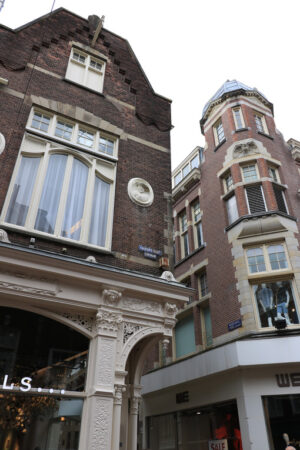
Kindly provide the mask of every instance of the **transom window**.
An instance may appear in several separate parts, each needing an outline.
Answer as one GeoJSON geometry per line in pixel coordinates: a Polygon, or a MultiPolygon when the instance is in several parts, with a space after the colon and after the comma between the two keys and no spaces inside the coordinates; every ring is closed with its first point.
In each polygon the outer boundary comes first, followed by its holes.
{"type": "Polygon", "coordinates": [[[111,162],[104,165],[101,159],[77,154],[68,148],[55,148],[54,144],[39,138],[28,135],[24,139],[12,181],[3,210],[1,221],[17,227],[61,238],[105,248],[110,247],[112,214],[113,196],[113,185],[115,174],[115,164],[111,162]]]}
{"type": "Polygon", "coordinates": [[[100,59],[90,55],[80,50],[73,48],[71,53],[67,70],[66,74],[66,78],[74,82],[93,90],[98,92],[102,92],[103,88],[104,75],[105,69],[105,60],[100,59]]]}
{"type": "Polygon", "coordinates": [[[110,135],[99,130],[85,127],[78,123],[72,123],[66,120],[66,119],[55,114],[47,114],[35,109],[32,112],[29,118],[28,125],[28,129],[37,130],[42,134],[46,134],[58,140],[71,142],[73,144],[100,154],[102,153],[111,156],[117,156],[117,139],[110,135]]]}
{"type": "Polygon", "coordinates": [[[279,270],[283,270],[288,268],[288,263],[284,247],[282,244],[274,244],[270,245],[264,245],[260,247],[246,249],[246,254],[247,258],[249,273],[251,274],[263,272],[269,272],[279,270]]]}
{"type": "Polygon", "coordinates": [[[244,182],[249,182],[257,180],[258,178],[256,166],[257,165],[253,164],[251,165],[243,166],[242,168],[243,178],[244,182]]]}
{"type": "Polygon", "coordinates": [[[48,132],[49,125],[50,123],[51,117],[48,116],[44,114],[37,112],[35,112],[32,119],[32,127],[42,131],[44,132],[48,132]]]}

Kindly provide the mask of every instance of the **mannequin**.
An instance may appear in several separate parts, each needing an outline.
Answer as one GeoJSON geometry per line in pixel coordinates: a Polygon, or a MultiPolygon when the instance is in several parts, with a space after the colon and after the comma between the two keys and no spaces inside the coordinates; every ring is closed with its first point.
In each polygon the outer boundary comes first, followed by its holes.
{"type": "Polygon", "coordinates": [[[290,319],[288,313],[288,307],[290,299],[290,294],[289,294],[287,285],[285,283],[281,282],[281,286],[279,288],[277,292],[277,317],[281,319],[284,314],[287,324],[291,324],[290,319]]]}
{"type": "Polygon", "coordinates": [[[273,297],[273,293],[272,289],[267,287],[265,283],[264,283],[257,289],[256,294],[257,300],[258,300],[264,312],[266,313],[268,322],[268,326],[273,326],[272,317],[272,309],[274,305],[273,297]]]}

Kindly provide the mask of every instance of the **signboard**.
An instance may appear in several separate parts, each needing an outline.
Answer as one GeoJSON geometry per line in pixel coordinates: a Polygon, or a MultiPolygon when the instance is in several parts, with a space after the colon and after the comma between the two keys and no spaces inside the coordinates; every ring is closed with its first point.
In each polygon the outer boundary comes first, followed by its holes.
{"type": "Polygon", "coordinates": [[[231,331],[232,331],[242,326],[242,320],[240,319],[238,319],[232,322],[228,323],[228,330],[231,331]]]}
{"type": "Polygon", "coordinates": [[[0,383],[0,389],[13,391],[11,390],[19,390],[23,392],[27,392],[31,390],[44,393],[48,392],[52,394],[53,393],[57,393],[64,394],[65,390],[64,389],[58,390],[43,388],[40,387],[36,389],[31,387],[32,378],[28,377],[24,377],[20,380],[20,384],[19,386],[9,382],[9,377],[6,373],[3,378],[3,382],[2,386],[0,383]]]}
{"type": "Polygon", "coordinates": [[[178,393],[176,395],[176,402],[177,404],[182,403],[189,402],[189,391],[186,391],[178,393]]]}
{"type": "Polygon", "coordinates": [[[139,251],[144,253],[144,257],[148,259],[155,260],[160,256],[162,256],[162,251],[153,249],[152,248],[141,245],[139,245],[138,248],[139,251]]]}
{"type": "Polygon", "coordinates": [[[209,450],[228,450],[228,444],[227,439],[224,439],[220,440],[211,440],[208,442],[209,446],[209,450]]]}

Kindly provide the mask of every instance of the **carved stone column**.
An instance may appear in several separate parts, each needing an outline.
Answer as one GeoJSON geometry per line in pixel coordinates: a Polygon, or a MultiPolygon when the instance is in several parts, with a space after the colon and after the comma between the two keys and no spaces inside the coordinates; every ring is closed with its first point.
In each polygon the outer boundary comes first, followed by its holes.
{"type": "Polygon", "coordinates": [[[113,426],[113,407],[115,391],[114,387],[115,375],[116,346],[118,329],[122,321],[121,315],[106,308],[99,308],[96,317],[95,335],[90,344],[88,373],[86,389],[88,394],[85,405],[82,423],[82,436],[80,440],[80,450],[110,450],[113,426]]]}
{"type": "Polygon", "coordinates": [[[123,385],[115,385],[114,405],[113,416],[113,423],[112,444],[112,450],[119,450],[120,444],[120,435],[121,415],[123,392],[125,392],[127,388],[123,385]]]}
{"type": "Polygon", "coordinates": [[[138,421],[138,417],[140,398],[140,392],[141,388],[137,386],[133,388],[132,394],[130,400],[130,405],[129,420],[128,427],[129,425],[128,434],[128,446],[127,450],[137,450],[137,443],[138,421]]]}

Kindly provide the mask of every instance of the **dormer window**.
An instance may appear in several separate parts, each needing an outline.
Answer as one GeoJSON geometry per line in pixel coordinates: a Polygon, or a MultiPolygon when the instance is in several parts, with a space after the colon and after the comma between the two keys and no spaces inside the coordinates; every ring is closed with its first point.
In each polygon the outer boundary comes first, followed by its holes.
{"type": "Polygon", "coordinates": [[[103,88],[104,75],[105,71],[105,61],[95,57],[76,48],[73,48],[71,53],[67,70],[66,75],[66,79],[67,79],[81,85],[93,90],[97,92],[102,92],[103,88]]]}

